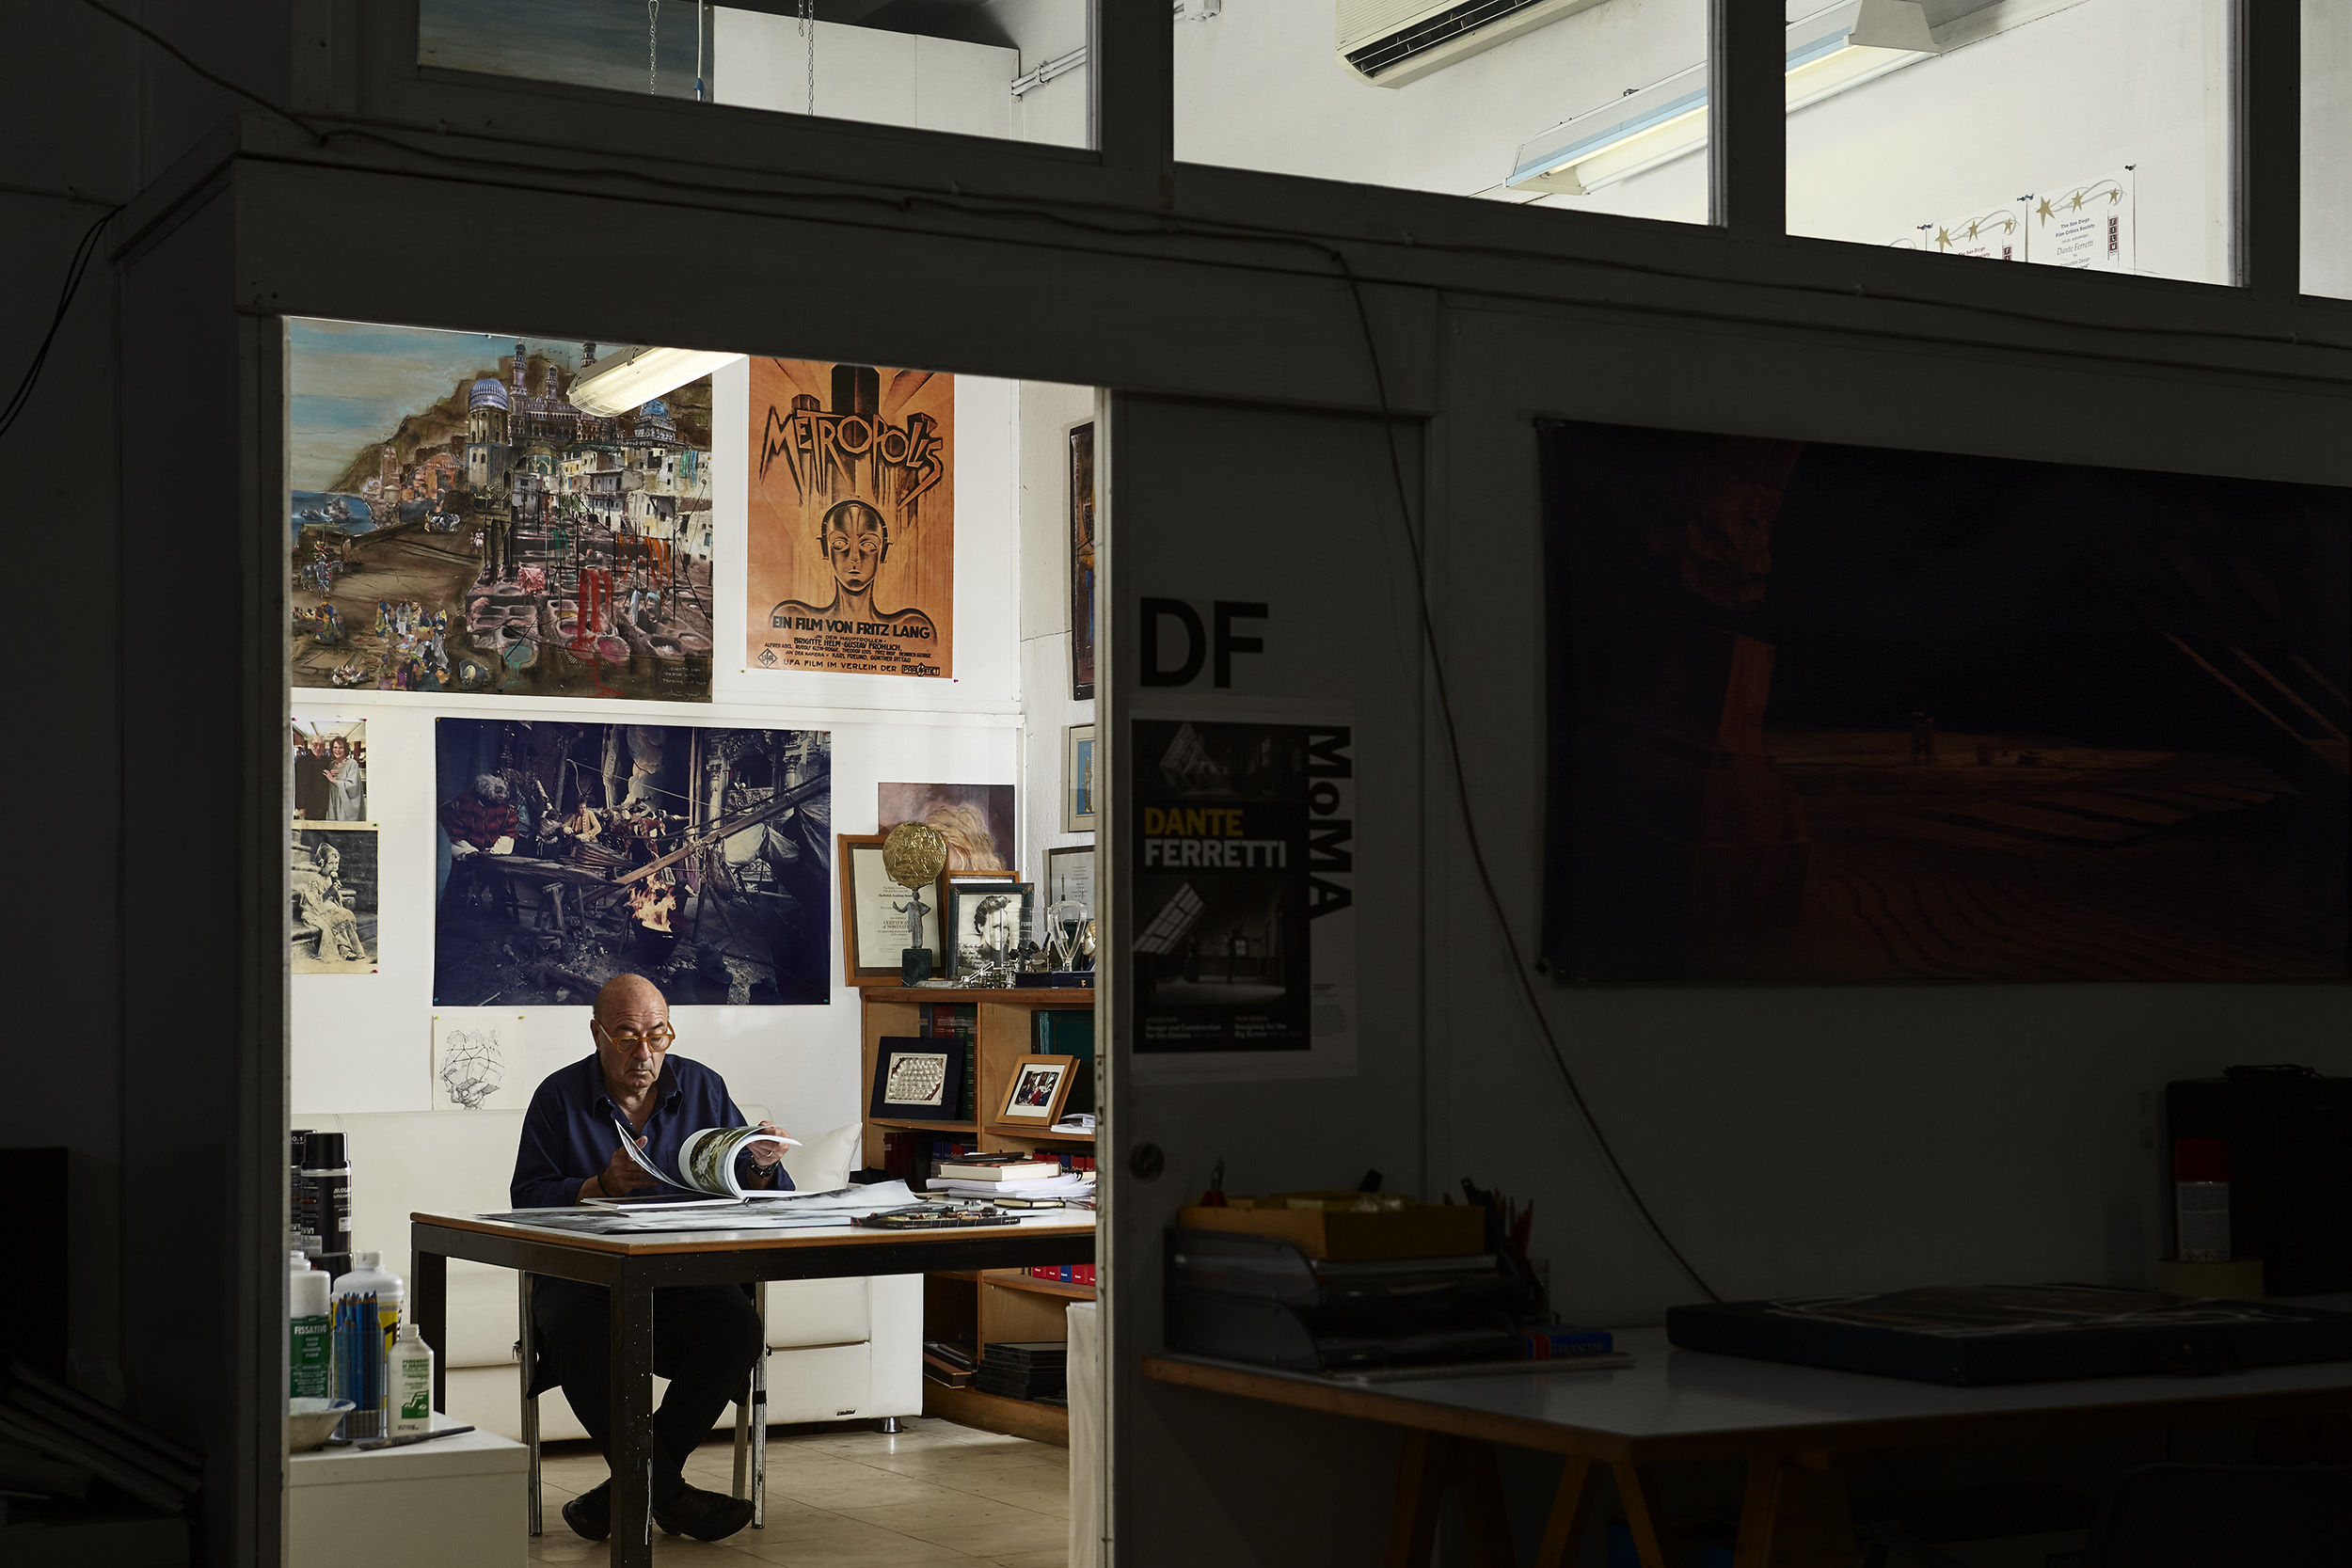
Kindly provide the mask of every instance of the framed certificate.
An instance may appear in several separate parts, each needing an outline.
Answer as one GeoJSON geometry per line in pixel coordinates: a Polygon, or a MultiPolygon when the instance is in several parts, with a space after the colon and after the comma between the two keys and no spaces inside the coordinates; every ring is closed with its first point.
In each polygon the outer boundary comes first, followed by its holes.
{"type": "MultiPolygon", "coordinates": [[[[836,834],[836,856],[841,884],[844,979],[851,986],[898,986],[902,978],[902,950],[908,946],[907,907],[911,891],[892,881],[883,863],[883,834],[836,834]]],[[[930,951],[933,974],[945,974],[940,936],[946,884],[945,875],[920,891],[922,944],[930,951]]]]}
{"type": "Polygon", "coordinates": [[[957,1037],[881,1037],[877,1042],[868,1117],[945,1122],[961,1120],[966,1041],[957,1037]]]}

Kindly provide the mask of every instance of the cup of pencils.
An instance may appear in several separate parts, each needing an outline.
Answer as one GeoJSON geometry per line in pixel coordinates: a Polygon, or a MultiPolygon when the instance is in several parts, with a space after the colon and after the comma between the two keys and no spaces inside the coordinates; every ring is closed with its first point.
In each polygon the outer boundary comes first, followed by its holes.
{"type": "Polygon", "coordinates": [[[346,1293],[332,1304],[333,1397],[352,1402],[353,1407],[339,1425],[336,1440],[344,1442],[381,1437],[387,1433],[387,1385],[386,1350],[375,1292],[346,1293]]]}

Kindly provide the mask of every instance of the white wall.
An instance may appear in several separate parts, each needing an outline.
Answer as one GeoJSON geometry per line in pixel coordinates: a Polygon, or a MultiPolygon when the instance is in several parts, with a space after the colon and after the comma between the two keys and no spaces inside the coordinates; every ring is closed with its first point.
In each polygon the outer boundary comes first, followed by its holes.
{"type": "MultiPolygon", "coordinates": [[[[1009,86],[1017,76],[1086,42],[1085,9],[1078,0],[999,0],[988,10],[1017,46],[1006,47],[819,22],[815,44],[815,104],[819,117],[1072,146],[1088,143],[1086,72],[1082,67],[1014,100],[1009,86]]],[[[713,96],[719,103],[805,114],[809,101],[809,47],[795,17],[719,6],[713,9],[713,96]]]]}
{"type": "MultiPolygon", "coordinates": [[[[877,784],[883,782],[1012,783],[1036,791],[1024,770],[1022,562],[1025,509],[1018,493],[1015,414],[1026,395],[1055,407],[1089,405],[1088,391],[960,376],[957,388],[957,562],[954,680],[810,674],[745,669],[743,582],[748,361],[736,361],[714,377],[714,525],[718,577],[714,702],[705,705],[509,698],[492,702],[446,694],[297,691],[295,718],[356,716],[369,720],[370,809],[381,831],[380,970],[373,975],[294,975],[291,1102],[295,1118],[326,1113],[447,1109],[433,1070],[434,1026],[495,1029],[508,1059],[505,1085],[490,1106],[518,1109],[543,1074],[588,1051],[587,1006],[435,1009],[432,995],[437,804],[433,725],[437,718],[610,720],[829,730],[833,738],[833,828],[837,834],[877,832],[877,784]]],[[[861,1114],[857,992],[841,983],[838,928],[831,945],[834,988],[825,1007],[682,1006],[675,1013],[682,1052],[717,1067],[739,1100],[765,1104],[786,1126],[818,1132],[861,1114]]],[[[1047,691],[1056,736],[1068,705],[1066,677],[1047,691]]],[[[1036,863],[1025,800],[1021,864],[1036,863]]],[[[1058,577],[1043,614],[1062,601],[1058,577]]]]}
{"type": "MultiPolygon", "coordinates": [[[[1880,245],[1970,209],[2063,182],[2100,179],[2135,165],[2137,271],[2185,279],[2226,281],[2225,0],[1943,0],[1928,8],[1945,52],[1789,116],[1788,223],[1792,232],[1880,245]]],[[[1706,0],[1608,0],[1398,88],[1370,86],[1336,59],[1329,6],[1232,0],[1216,21],[1176,28],[1176,152],[1185,161],[1459,194],[1497,194],[1519,146],[1554,125],[1706,59],[1706,0]]],[[[2306,0],[2306,247],[2320,292],[2352,293],[2352,185],[2343,150],[2352,146],[2352,24],[2344,7],[2306,0]]],[[[1546,197],[1542,206],[1704,222],[1707,204],[1705,158],[1694,154],[1587,197],[1546,197]]],[[[1792,15],[1821,8],[1792,0],[1792,15]]]]}

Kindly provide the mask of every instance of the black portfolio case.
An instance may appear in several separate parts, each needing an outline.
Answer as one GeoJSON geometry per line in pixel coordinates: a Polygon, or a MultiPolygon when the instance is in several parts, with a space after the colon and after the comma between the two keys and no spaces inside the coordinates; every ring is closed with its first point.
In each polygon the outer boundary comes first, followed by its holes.
{"type": "Polygon", "coordinates": [[[2265,1366],[2352,1359],[2352,1314],[2288,1305],[2214,1300],[2075,1286],[1927,1288],[1892,1293],[1679,1307],[1668,1311],[1669,1341],[1677,1347],[1953,1386],[1977,1386],[2170,1372],[2217,1372],[2265,1366]]]}

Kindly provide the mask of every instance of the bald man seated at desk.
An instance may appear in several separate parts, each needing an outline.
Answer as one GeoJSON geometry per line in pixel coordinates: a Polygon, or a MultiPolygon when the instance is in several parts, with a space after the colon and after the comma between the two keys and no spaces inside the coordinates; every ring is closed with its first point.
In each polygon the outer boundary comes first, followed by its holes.
{"type": "MultiPolygon", "coordinates": [[[[605,984],[596,997],[590,1023],[596,1053],[549,1075],[537,1088],[526,1116],[510,1194],[516,1209],[559,1207],[600,1197],[616,1198],[660,1187],[621,1145],[619,1122],[656,1167],[675,1170],[685,1136],[705,1128],[747,1126],[718,1072],[669,1053],[675,1037],[662,992],[640,975],[621,975],[605,984]]],[[[707,1541],[723,1540],[749,1524],[753,1503],[686,1483],[681,1465],[742,1389],[763,1346],[755,1308],[740,1285],[660,1288],[653,1292],[653,1370],[671,1382],[653,1421],[652,1516],[664,1530],[707,1541]]],[[[559,1383],[576,1416],[610,1462],[610,1293],[598,1285],[538,1276],[531,1293],[538,1370],[531,1394],[559,1383]]],[[[738,1173],[746,1188],[791,1188],[780,1142],[757,1139],[739,1151],[738,1173]]],[[[580,1537],[600,1542],[611,1534],[610,1480],[563,1506],[564,1522],[580,1537]]]]}

